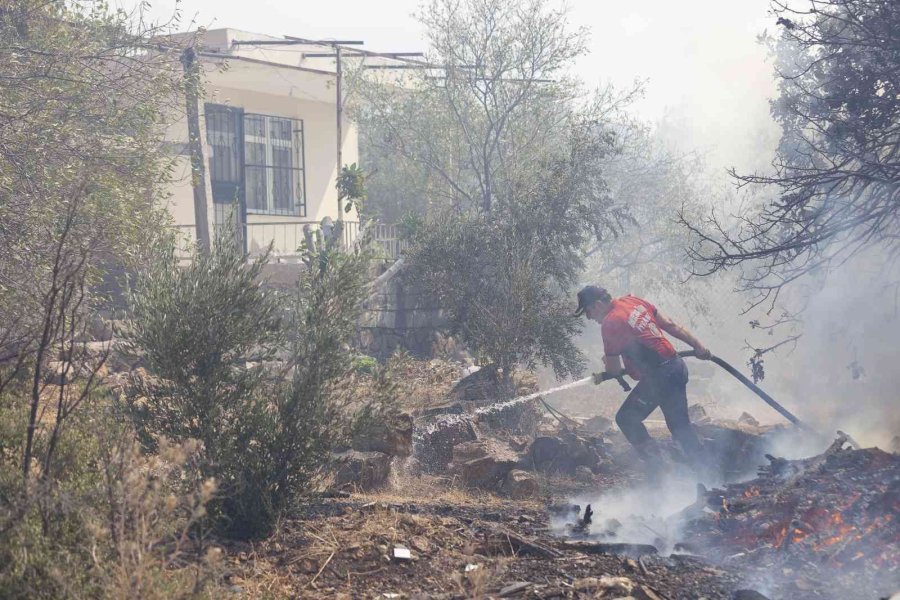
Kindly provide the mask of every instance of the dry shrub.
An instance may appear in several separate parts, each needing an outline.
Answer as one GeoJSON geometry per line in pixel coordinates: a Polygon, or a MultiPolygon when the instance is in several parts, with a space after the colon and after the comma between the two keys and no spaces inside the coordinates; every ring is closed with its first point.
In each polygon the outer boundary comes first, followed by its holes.
{"type": "Polygon", "coordinates": [[[199,596],[215,578],[222,551],[215,547],[204,547],[204,539],[190,534],[200,531],[193,527],[206,515],[206,504],[214,497],[216,485],[213,479],[200,480],[196,466],[200,445],[195,439],[174,445],[163,438],[156,455],[141,455],[135,436],[124,436],[102,450],[103,480],[107,502],[107,514],[88,514],[85,519],[86,530],[91,534],[91,556],[100,577],[105,596],[116,598],[185,598],[199,596]],[[107,548],[106,557],[99,556],[95,550],[101,546],[107,548]]]}
{"type": "Polygon", "coordinates": [[[0,598],[196,598],[211,595],[217,574],[218,550],[206,548],[198,522],[215,490],[214,482],[199,480],[196,468],[197,442],[176,445],[163,441],[158,456],[141,455],[134,431],[109,409],[109,396],[92,394],[86,410],[74,415],[59,445],[51,478],[35,472],[27,481],[27,495],[19,462],[24,442],[21,425],[27,421],[26,401],[13,386],[0,399],[0,510],[0,598]]]}

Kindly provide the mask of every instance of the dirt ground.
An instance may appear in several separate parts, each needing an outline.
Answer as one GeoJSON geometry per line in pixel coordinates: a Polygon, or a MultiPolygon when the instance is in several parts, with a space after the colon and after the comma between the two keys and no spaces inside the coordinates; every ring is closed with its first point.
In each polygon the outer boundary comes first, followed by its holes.
{"type": "MultiPolygon", "coordinates": [[[[546,506],[554,497],[551,493],[538,500],[516,501],[447,487],[439,481],[422,479],[399,494],[356,495],[349,499],[322,500],[309,505],[295,517],[284,522],[274,536],[260,544],[238,543],[226,548],[230,563],[228,581],[234,594],[248,598],[558,598],[588,598],[731,599],[740,582],[740,576],[686,556],[665,557],[593,552],[568,548],[551,533],[546,506]]],[[[545,488],[571,493],[578,485],[572,481],[545,481],[545,488]]]]}
{"type": "MultiPolygon", "coordinates": [[[[785,596],[757,587],[769,572],[738,567],[724,555],[701,557],[667,543],[642,544],[627,536],[593,537],[578,542],[577,530],[561,528],[561,523],[576,523],[585,506],[572,509],[574,499],[592,498],[599,525],[612,508],[614,492],[631,490],[620,503],[624,521],[636,505],[656,502],[669,515],[702,498],[691,486],[689,500],[662,486],[640,487],[643,476],[636,456],[619,432],[612,430],[605,435],[611,460],[609,468],[572,476],[535,473],[539,490],[527,500],[512,500],[496,493],[463,486],[451,469],[433,476],[414,468],[417,459],[394,458],[390,486],[377,493],[356,493],[344,498],[309,498],[283,520],[273,535],[261,542],[230,542],[225,545],[225,582],[235,598],[382,598],[386,599],[543,598],[593,598],[630,600],[777,600],[785,596]]],[[[400,394],[415,411],[441,405],[459,375],[458,369],[440,361],[401,363],[400,394]]],[[[619,399],[598,397],[596,389],[575,393],[554,403],[573,417],[612,416],[619,399]]],[[[820,586],[810,585],[806,592],[795,586],[791,600],[837,600],[820,586]]],[[[647,421],[654,437],[669,438],[663,423],[652,417],[647,421]]],[[[640,514],[633,525],[652,531],[664,521],[647,521],[640,514]]],[[[861,598],[877,598],[864,592],[865,582],[860,582],[861,598]]],[[[784,568],[779,577],[794,577],[784,568]]],[[[661,536],[673,541],[668,531],[661,536]]]]}

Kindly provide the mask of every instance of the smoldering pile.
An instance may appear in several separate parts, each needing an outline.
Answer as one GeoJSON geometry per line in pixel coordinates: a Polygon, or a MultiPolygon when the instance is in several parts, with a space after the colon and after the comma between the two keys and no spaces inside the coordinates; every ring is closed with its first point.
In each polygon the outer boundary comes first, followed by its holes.
{"type": "Polygon", "coordinates": [[[780,597],[877,597],[895,592],[900,573],[900,458],[876,448],[862,449],[845,448],[849,439],[842,434],[824,454],[802,460],[787,460],[769,456],[769,464],[761,468],[756,479],[700,493],[696,504],[684,511],[683,547],[707,557],[717,557],[727,564],[747,570],[755,581],[767,581],[780,597]]]}

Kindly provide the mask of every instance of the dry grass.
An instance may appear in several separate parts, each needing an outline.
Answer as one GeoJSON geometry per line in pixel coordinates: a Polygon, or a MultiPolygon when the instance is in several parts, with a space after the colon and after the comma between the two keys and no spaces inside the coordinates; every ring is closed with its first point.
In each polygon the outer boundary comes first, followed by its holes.
{"type": "Polygon", "coordinates": [[[396,396],[404,408],[408,410],[414,410],[426,408],[444,403],[453,387],[460,379],[462,365],[448,360],[434,359],[426,361],[415,360],[407,355],[397,355],[390,364],[392,378],[396,386],[396,396]]]}
{"type": "Polygon", "coordinates": [[[502,578],[508,558],[483,556],[481,544],[458,518],[400,513],[387,506],[388,496],[380,496],[381,501],[364,508],[345,508],[341,514],[304,521],[284,523],[275,535],[262,543],[239,550],[230,557],[235,573],[230,583],[239,587],[245,598],[348,598],[371,597],[414,590],[451,590],[468,597],[481,597],[502,578]],[[408,548],[412,554],[412,560],[404,561],[391,558],[395,547],[408,548]]]}

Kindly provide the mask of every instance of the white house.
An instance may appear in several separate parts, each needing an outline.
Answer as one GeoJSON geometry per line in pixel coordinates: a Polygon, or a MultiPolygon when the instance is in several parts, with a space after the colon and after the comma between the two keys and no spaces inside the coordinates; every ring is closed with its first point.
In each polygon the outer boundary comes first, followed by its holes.
{"type": "MultiPolygon", "coordinates": [[[[304,238],[304,229],[315,228],[326,218],[344,221],[343,236],[350,243],[358,233],[359,219],[355,210],[340,215],[336,184],[339,171],[338,133],[340,129],[340,165],[348,165],[358,161],[357,127],[337,109],[340,84],[337,51],[387,66],[398,59],[328,42],[306,41],[255,34],[232,29],[206,30],[196,55],[202,71],[203,89],[199,102],[200,130],[204,160],[208,226],[210,231],[233,222],[251,254],[273,242],[276,257],[292,256],[304,238]]],[[[169,138],[178,152],[175,181],[167,207],[186,239],[196,239],[195,205],[188,140],[188,123],[186,117],[170,129],[169,138]]]]}

